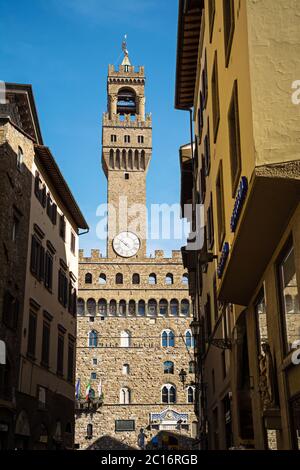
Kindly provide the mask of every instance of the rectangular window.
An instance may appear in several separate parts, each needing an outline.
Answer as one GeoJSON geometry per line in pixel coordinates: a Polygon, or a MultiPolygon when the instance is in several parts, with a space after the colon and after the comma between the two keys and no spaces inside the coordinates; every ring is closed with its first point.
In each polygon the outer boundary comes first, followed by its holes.
{"type": "Polygon", "coordinates": [[[68,303],[68,281],[67,277],[65,273],[61,268],[58,273],[58,299],[60,303],[63,307],[67,307],[68,303]]]}
{"type": "Polygon", "coordinates": [[[211,319],[211,300],[210,295],[207,295],[207,301],[204,308],[205,314],[205,330],[206,342],[208,342],[212,332],[211,319]]]}
{"type": "Polygon", "coordinates": [[[51,221],[53,225],[56,225],[57,219],[57,206],[52,200],[52,199],[49,192],[47,195],[47,214],[51,221]]]}
{"type": "Polygon", "coordinates": [[[72,282],[70,280],[69,283],[68,302],[68,312],[74,316],[76,316],[77,300],[77,292],[72,282]]]}
{"type": "Polygon", "coordinates": [[[61,376],[63,376],[64,369],[63,365],[64,361],[64,335],[60,333],[58,333],[57,353],[57,374],[61,376]]]}
{"type": "Polygon", "coordinates": [[[5,326],[13,330],[17,328],[19,309],[19,301],[8,291],[6,291],[4,295],[3,302],[3,312],[2,316],[3,322],[5,326]]]}
{"type": "Polygon", "coordinates": [[[72,231],[71,233],[71,251],[74,255],[75,254],[76,246],[76,238],[74,233],[72,231]]]}
{"type": "Polygon", "coordinates": [[[30,311],[29,315],[28,336],[27,353],[30,357],[35,358],[36,342],[36,338],[37,320],[37,316],[34,312],[30,311]]]}
{"type": "Polygon", "coordinates": [[[213,212],[213,208],[212,193],[211,195],[210,204],[207,211],[207,236],[208,248],[211,250],[214,244],[214,229],[213,212]]]}
{"type": "Polygon", "coordinates": [[[217,50],[215,53],[211,84],[212,88],[212,104],[213,120],[214,142],[215,143],[216,143],[219,126],[220,118],[220,110],[219,95],[218,72],[218,65],[217,50]]]}
{"type": "Polygon", "coordinates": [[[211,158],[210,151],[210,131],[209,118],[208,120],[207,135],[205,136],[204,143],[204,148],[205,166],[205,175],[208,176],[210,171],[211,158]]]}
{"type": "Polygon", "coordinates": [[[32,236],[31,251],[31,264],[30,266],[31,272],[36,279],[40,281],[44,279],[45,261],[45,250],[42,245],[40,240],[34,235],[32,236]]]}
{"type": "Polygon", "coordinates": [[[143,144],[144,142],[144,136],[138,136],[138,143],[143,144]]]}
{"type": "Polygon", "coordinates": [[[238,97],[238,89],[237,80],[235,80],[232,95],[228,116],[229,139],[230,153],[231,170],[232,188],[232,196],[234,197],[236,192],[241,172],[241,157],[240,134],[239,112],[238,97]]]}
{"type": "Polygon", "coordinates": [[[300,317],[299,302],[299,296],[296,273],[295,255],[292,237],[291,237],[282,252],[279,258],[278,265],[279,291],[280,299],[281,314],[283,326],[285,349],[287,355],[293,348],[293,343],[299,340],[300,317]]]}
{"type": "Polygon", "coordinates": [[[235,13],[234,0],[223,0],[223,6],[224,28],[224,33],[225,55],[225,63],[226,67],[228,67],[232,45],[234,32],[235,28],[235,13]]]}
{"type": "Polygon", "coordinates": [[[92,372],[91,375],[91,380],[96,380],[97,379],[97,375],[96,372],[92,372]]]}
{"type": "Polygon", "coordinates": [[[135,421],[133,420],[115,420],[115,431],[118,432],[135,431],[135,421]]]}
{"type": "Polygon", "coordinates": [[[264,290],[263,287],[255,303],[255,310],[257,326],[257,335],[258,345],[257,343],[258,350],[258,354],[261,354],[261,345],[264,343],[268,342],[267,316],[266,313],[266,306],[264,290]]]}
{"type": "Polygon", "coordinates": [[[215,12],[215,0],[208,0],[208,8],[209,26],[209,31],[210,43],[212,40],[213,30],[214,26],[215,12]]]}
{"type": "Polygon", "coordinates": [[[73,340],[69,339],[68,350],[68,376],[67,378],[69,382],[73,383],[74,381],[74,361],[75,349],[75,345],[73,340]]]}
{"type": "Polygon", "coordinates": [[[125,135],[124,138],[125,143],[130,143],[130,136],[129,135],[125,135]]]}
{"type": "Polygon", "coordinates": [[[218,177],[217,175],[216,186],[217,211],[218,227],[218,235],[219,251],[221,251],[225,236],[225,220],[224,197],[223,174],[222,160],[219,166],[218,177]]]}
{"type": "Polygon", "coordinates": [[[115,143],[117,140],[117,136],[115,135],[111,135],[111,142],[115,143]]]}
{"type": "Polygon", "coordinates": [[[47,251],[45,255],[45,280],[44,278],[45,287],[50,291],[52,290],[53,278],[53,258],[51,254],[47,251]]]}
{"type": "Polygon", "coordinates": [[[45,209],[47,200],[46,190],[46,186],[42,184],[42,181],[38,172],[36,172],[35,179],[34,191],[36,196],[40,203],[45,209]]]}
{"type": "Polygon", "coordinates": [[[43,324],[42,343],[42,365],[46,367],[50,366],[49,365],[50,343],[50,325],[48,321],[44,321],[43,324]]]}
{"type": "Polygon", "coordinates": [[[200,204],[204,204],[205,200],[206,190],[206,186],[205,167],[205,158],[203,154],[202,153],[201,160],[200,179],[200,204]]]}
{"type": "Polygon", "coordinates": [[[203,105],[203,109],[207,108],[206,107],[208,95],[208,85],[207,62],[207,58],[206,49],[205,51],[205,58],[204,67],[202,73],[202,91],[203,105]]]}
{"type": "Polygon", "coordinates": [[[59,224],[59,234],[61,238],[65,241],[66,229],[66,223],[65,218],[63,214],[60,215],[59,224]]]}

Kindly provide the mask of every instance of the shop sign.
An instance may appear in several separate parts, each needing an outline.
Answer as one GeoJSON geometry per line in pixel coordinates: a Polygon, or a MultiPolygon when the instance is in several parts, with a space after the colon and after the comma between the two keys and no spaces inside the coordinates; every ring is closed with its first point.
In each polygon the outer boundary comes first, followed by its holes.
{"type": "Polygon", "coordinates": [[[235,232],[238,223],[242,210],[246,197],[248,190],[248,181],[246,177],[242,177],[237,194],[231,219],[231,223],[230,224],[232,233],[233,232],[235,232]]]}
{"type": "Polygon", "coordinates": [[[220,279],[222,278],[226,264],[229,254],[229,243],[225,242],[223,247],[219,264],[217,270],[219,280],[220,279]]]}

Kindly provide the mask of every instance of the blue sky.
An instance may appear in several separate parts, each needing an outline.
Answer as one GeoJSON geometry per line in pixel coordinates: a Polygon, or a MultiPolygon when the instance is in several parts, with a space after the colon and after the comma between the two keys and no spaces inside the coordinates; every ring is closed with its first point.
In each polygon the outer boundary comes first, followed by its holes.
{"type": "MultiPolygon", "coordinates": [[[[99,220],[96,216],[97,205],[106,201],[106,180],[101,168],[101,124],[102,112],[106,110],[106,82],[108,63],[119,64],[121,57],[121,44],[123,36],[127,32],[130,58],[134,65],[145,65],[147,80],[146,92],[147,100],[147,112],[152,112],[153,124],[153,155],[147,178],[147,204],[178,203],[180,191],[178,147],[189,140],[188,114],[174,109],[177,20],[177,0],[16,0],[12,2],[0,0],[1,15],[0,20],[0,79],[9,82],[32,83],[45,145],[50,147],[75,197],[90,226],[90,233],[80,238],[81,247],[88,251],[92,248],[98,248],[105,252],[105,243],[97,239],[95,228],[99,220]]],[[[148,243],[148,252],[161,248],[167,250],[179,248],[183,242],[179,240],[157,240],[148,243]]]]}

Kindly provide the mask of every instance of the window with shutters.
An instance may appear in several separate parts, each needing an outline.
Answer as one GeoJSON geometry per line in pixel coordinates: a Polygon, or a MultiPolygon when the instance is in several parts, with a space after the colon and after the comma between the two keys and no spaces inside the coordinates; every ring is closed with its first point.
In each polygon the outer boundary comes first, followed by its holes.
{"type": "Polygon", "coordinates": [[[53,258],[49,251],[47,251],[45,255],[45,276],[44,283],[46,288],[50,291],[52,291],[53,281],[53,258]]]}
{"type": "Polygon", "coordinates": [[[63,376],[63,372],[64,352],[64,336],[60,331],[58,334],[57,353],[57,374],[61,376],[63,376]]]}
{"type": "Polygon", "coordinates": [[[56,225],[57,219],[57,206],[53,201],[49,192],[47,195],[47,214],[51,221],[53,225],[56,225]]]}
{"type": "Polygon", "coordinates": [[[36,338],[37,320],[37,316],[35,312],[31,311],[30,311],[29,315],[28,334],[27,355],[31,357],[31,358],[35,358],[36,344],[36,338]]]}
{"type": "Polygon", "coordinates": [[[50,345],[50,324],[46,319],[43,323],[42,343],[42,358],[41,362],[44,367],[49,367],[49,363],[50,345]]]}
{"type": "Polygon", "coordinates": [[[42,181],[38,172],[36,172],[35,179],[35,185],[34,190],[35,194],[41,205],[45,208],[46,206],[47,200],[46,187],[42,182],[42,181]]]}
{"type": "Polygon", "coordinates": [[[68,311],[71,315],[76,316],[77,295],[77,293],[76,289],[71,281],[69,281],[69,285],[68,302],[68,311]]]}
{"type": "Polygon", "coordinates": [[[63,307],[67,307],[68,303],[68,281],[67,277],[65,273],[62,269],[60,269],[58,275],[58,299],[60,303],[63,307]]]}
{"type": "Polygon", "coordinates": [[[74,382],[74,362],[75,348],[75,344],[73,339],[69,339],[68,348],[68,367],[67,380],[72,383],[74,382]]]}
{"type": "Polygon", "coordinates": [[[233,198],[234,197],[237,189],[240,176],[241,172],[241,155],[240,132],[239,114],[238,93],[238,85],[236,80],[234,84],[231,101],[228,114],[229,141],[230,158],[231,166],[232,193],[233,198]]]}
{"type": "Polygon", "coordinates": [[[11,329],[16,329],[18,320],[19,308],[19,303],[18,299],[13,296],[9,291],[6,291],[4,295],[3,304],[3,312],[2,316],[3,322],[5,326],[11,329]]]}
{"type": "Polygon", "coordinates": [[[65,241],[66,231],[66,223],[65,218],[63,214],[60,215],[59,224],[59,234],[61,238],[65,241]]]}
{"type": "Polygon", "coordinates": [[[45,250],[42,245],[41,241],[34,235],[32,236],[31,253],[31,266],[30,268],[33,275],[37,280],[41,281],[44,279],[45,259],[45,250]]]}

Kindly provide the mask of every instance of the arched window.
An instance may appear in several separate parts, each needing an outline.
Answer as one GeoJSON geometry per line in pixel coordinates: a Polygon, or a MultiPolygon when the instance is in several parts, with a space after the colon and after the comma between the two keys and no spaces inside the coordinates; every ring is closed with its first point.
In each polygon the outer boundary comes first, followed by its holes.
{"type": "Polygon", "coordinates": [[[150,299],[148,302],[148,314],[152,316],[158,315],[157,314],[157,301],[154,299],[150,299]]]}
{"type": "Polygon", "coordinates": [[[135,315],[136,313],[136,302],[134,300],[130,300],[129,303],[128,308],[130,316],[131,315],[135,315]]]}
{"type": "Polygon", "coordinates": [[[88,284],[92,284],[92,274],[90,273],[86,273],[85,278],[85,283],[88,284]]]}
{"type": "Polygon", "coordinates": [[[168,301],[165,299],[161,299],[159,303],[159,311],[160,315],[166,316],[168,313],[168,301]]]}
{"type": "MultiPolygon", "coordinates": [[[[114,169],[114,150],[112,149],[110,150],[109,163],[109,167],[112,169],[114,169]]],[[[111,136],[112,141],[115,139],[113,138],[117,136],[111,136]]]]}
{"type": "Polygon", "coordinates": [[[121,334],[120,339],[121,337],[120,345],[121,347],[128,348],[130,347],[130,344],[131,336],[129,331],[125,330],[126,331],[122,331],[121,334]]]}
{"type": "Polygon", "coordinates": [[[164,367],[164,374],[174,374],[174,363],[171,361],[165,361],[163,365],[164,367]]]}
{"type": "Polygon", "coordinates": [[[172,404],[176,403],[176,389],[174,385],[170,384],[167,384],[163,386],[161,390],[161,399],[162,403],[168,404],[172,404]]]}
{"type": "Polygon", "coordinates": [[[17,166],[20,171],[22,169],[23,159],[23,151],[21,147],[18,147],[17,162],[17,166]]]}
{"type": "Polygon", "coordinates": [[[89,298],[87,301],[87,310],[90,315],[95,316],[96,314],[96,303],[95,299],[89,298]]]}
{"type": "Polygon", "coordinates": [[[173,279],[173,275],[169,273],[168,273],[165,278],[165,284],[168,285],[172,285],[174,281],[173,279]]]}
{"type": "Polygon", "coordinates": [[[119,303],[119,315],[124,316],[126,315],[126,301],[124,300],[120,300],[119,303]]]}
{"type": "Polygon", "coordinates": [[[175,345],[175,336],[173,331],[171,330],[164,330],[161,335],[162,345],[162,347],[174,347],[175,345]]]}
{"type": "Polygon", "coordinates": [[[109,313],[110,315],[115,316],[117,312],[117,304],[116,300],[114,300],[112,299],[109,304],[109,313]]]}
{"type": "Polygon", "coordinates": [[[187,330],[185,334],[185,343],[187,348],[189,349],[194,347],[194,340],[192,334],[190,330],[187,330]]]}
{"type": "Polygon", "coordinates": [[[85,311],[85,303],[84,299],[80,298],[78,298],[77,301],[77,314],[80,315],[84,315],[85,311]]]}
{"type": "Polygon", "coordinates": [[[136,285],[140,284],[140,275],[136,273],[134,275],[133,273],[132,279],[132,283],[136,285]]]}
{"type": "Polygon", "coordinates": [[[116,284],[123,284],[123,275],[121,273],[117,273],[116,276],[116,284]]]}
{"type": "Polygon", "coordinates": [[[143,170],[145,170],[146,165],[145,164],[145,152],[146,151],[142,150],[141,155],[141,163],[140,168],[143,170]]]}
{"type": "Polygon", "coordinates": [[[122,371],[123,375],[129,375],[130,371],[130,367],[129,364],[123,364],[122,371]]]}
{"type": "Polygon", "coordinates": [[[131,398],[131,393],[129,388],[125,387],[120,390],[120,404],[130,404],[131,398]]]}
{"type": "Polygon", "coordinates": [[[170,303],[170,312],[172,316],[178,316],[179,312],[179,303],[177,299],[172,299],[170,303]]]}
{"type": "Polygon", "coordinates": [[[153,273],[149,275],[148,281],[149,285],[155,285],[157,283],[157,279],[156,274],[153,273]]]}
{"type": "Polygon", "coordinates": [[[129,88],[124,87],[126,88],[122,88],[118,91],[117,102],[117,114],[124,115],[124,114],[128,114],[132,115],[137,113],[136,98],[136,94],[134,90],[129,88]]]}
{"type": "Polygon", "coordinates": [[[191,386],[190,386],[188,387],[187,388],[187,403],[192,404],[195,402],[195,388],[191,386]]]}
{"type": "Polygon", "coordinates": [[[92,424],[88,424],[87,427],[87,437],[88,439],[92,439],[93,435],[93,426],[92,424]]]}
{"type": "Polygon", "coordinates": [[[97,331],[93,330],[89,332],[88,339],[88,344],[90,348],[96,348],[98,345],[98,336],[97,331]]]}
{"type": "Polygon", "coordinates": [[[187,286],[188,284],[188,275],[186,272],[184,275],[183,273],[182,280],[182,284],[187,286]]]}
{"type": "Polygon", "coordinates": [[[189,364],[189,372],[190,374],[194,374],[195,372],[195,361],[190,361],[189,364]]]}
{"type": "Polygon", "coordinates": [[[141,316],[145,316],[145,302],[144,300],[140,300],[138,303],[138,314],[141,316]]]}
{"type": "Polygon", "coordinates": [[[184,299],[181,302],[181,314],[187,316],[189,315],[190,304],[189,301],[190,300],[184,299]]]}
{"type": "Polygon", "coordinates": [[[101,273],[99,277],[99,284],[101,285],[105,285],[107,281],[106,275],[103,273],[101,273]]]}
{"type": "Polygon", "coordinates": [[[107,301],[104,299],[100,299],[98,302],[98,311],[99,315],[104,316],[108,315],[107,314],[107,301]]]}

